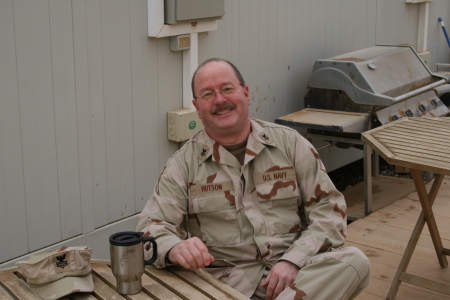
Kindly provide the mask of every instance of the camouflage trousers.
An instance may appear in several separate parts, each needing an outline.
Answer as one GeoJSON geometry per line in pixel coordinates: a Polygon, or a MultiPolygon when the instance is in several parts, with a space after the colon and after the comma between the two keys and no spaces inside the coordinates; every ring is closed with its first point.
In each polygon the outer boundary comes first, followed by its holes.
{"type": "MultiPolygon", "coordinates": [[[[291,300],[295,299],[310,300],[336,300],[353,299],[369,284],[370,272],[370,262],[363,252],[356,247],[346,246],[336,249],[331,249],[328,251],[317,255],[308,260],[307,265],[300,270],[292,286],[284,290],[276,299],[279,300],[291,300]]],[[[265,271],[264,275],[257,289],[251,299],[254,300],[265,299],[266,288],[260,287],[270,271],[265,271]]]]}

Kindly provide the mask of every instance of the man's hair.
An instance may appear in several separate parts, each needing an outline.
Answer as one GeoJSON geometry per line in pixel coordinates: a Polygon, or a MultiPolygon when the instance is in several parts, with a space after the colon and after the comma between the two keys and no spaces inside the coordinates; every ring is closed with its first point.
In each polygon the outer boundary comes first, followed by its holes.
{"type": "Polygon", "coordinates": [[[242,75],[235,65],[229,61],[224,59],[218,58],[210,58],[199,65],[193,75],[191,82],[191,86],[192,92],[194,99],[196,99],[194,81],[197,73],[202,67],[211,62],[224,62],[231,66],[233,69],[235,74],[238,79],[241,86],[245,86],[245,82],[242,75]]]}

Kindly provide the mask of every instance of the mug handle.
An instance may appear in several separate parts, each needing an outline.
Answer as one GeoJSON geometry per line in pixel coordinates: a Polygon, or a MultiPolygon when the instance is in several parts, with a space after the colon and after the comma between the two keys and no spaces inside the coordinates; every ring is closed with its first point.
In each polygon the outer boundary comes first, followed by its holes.
{"type": "Polygon", "coordinates": [[[152,257],[148,260],[144,260],[144,264],[147,265],[149,265],[155,262],[157,258],[157,244],[154,238],[155,237],[149,236],[143,238],[143,247],[147,242],[151,242],[153,251],[153,253],[152,257]]]}

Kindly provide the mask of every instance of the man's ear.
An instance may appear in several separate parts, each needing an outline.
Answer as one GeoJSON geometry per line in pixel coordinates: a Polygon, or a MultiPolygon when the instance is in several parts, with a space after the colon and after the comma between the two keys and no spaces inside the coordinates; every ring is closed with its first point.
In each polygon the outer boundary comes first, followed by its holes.
{"type": "Polygon", "coordinates": [[[244,95],[246,96],[248,104],[250,104],[249,89],[248,85],[247,85],[243,87],[244,89],[244,95]]]}
{"type": "Polygon", "coordinates": [[[201,119],[199,112],[199,109],[198,104],[196,99],[192,100],[192,102],[198,114],[198,117],[201,119]]]}

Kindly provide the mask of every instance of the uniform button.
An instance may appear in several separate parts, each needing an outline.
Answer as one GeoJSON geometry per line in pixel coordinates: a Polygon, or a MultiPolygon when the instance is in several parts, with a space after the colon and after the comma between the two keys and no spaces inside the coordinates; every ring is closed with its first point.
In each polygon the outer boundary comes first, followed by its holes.
{"type": "Polygon", "coordinates": [[[223,274],[227,274],[229,272],[228,268],[224,269],[222,272],[223,274]]]}

